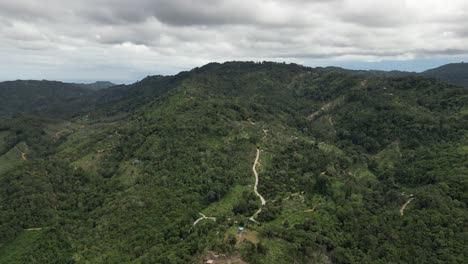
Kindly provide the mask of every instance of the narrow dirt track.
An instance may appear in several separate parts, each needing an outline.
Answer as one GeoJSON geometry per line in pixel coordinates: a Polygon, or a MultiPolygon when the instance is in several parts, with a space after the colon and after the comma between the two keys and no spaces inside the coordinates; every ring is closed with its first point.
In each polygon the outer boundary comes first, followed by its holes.
{"type": "Polygon", "coordinates": [[[257,152],[254,164],[252,168],[253,171],[255,176],[255,180],[254,191],[256,195],[260,198],[262,206],[266,204],[266,201],[262,195],[258,193],[258,185],[259,179],[258,174],[256,170],[256,166],[258,163],[258,162],[260,155],[260,149],[257,149],[257,152]]]}
{"type": "Polygon", "coordinates": [[[316,205],[311,209],[304,210],[304,212],[314,212],[317,207],[323,204],[321,203],[320,203],[316,205]]]}
{"type": "Polygon", "coordinates": [[[261,202],[261,206],[257,211],[250,219],[251,220],[255,222],[258,222],[253,218],[256,216],[262,211],[262,207],[266,204],[266,200],[264,198],[258,191],[258,185],[259,179],[258,174],[256,170],[256,166],[257,166],[260,155],[260,149],[257,148],[256,158],[255,159],[252,169],[255,176],[255,178],[254,193],[260,198],[261,202]]]}
{"type": "Polygon", "coordinates": [[[414,200],[414,198],[410,198],[400,209],[400,215],[402,216],[404,215],[404,211],[409,203],[413,200],[414,200]]]}
{"type": "Polygon", "coordinates": [[[26,231],[38,231],[44,229],[42,227],[40,228],[33,228],[23,229],[26,231]]]}
{"type": "Polygon", "coordinates": [[[65,128],[64,130],[61,130],[55,133],[53,137],[56,142],[59,138],[60,140],[60,134],[63,132],[65,132],[65,128]]]}
{"type": "Polygon", "coordinates": [[[216,221],[216,218],[214,217],[206,217],[204,214],[200,213],[198,213],[202,216],[194,222],[193,225],[194,226],[200,221],[206,219],[207,219],[211,220],[216,221]]]}
{"type": "Polygon", "coordinates": [[[21,157],[23,161],[26,161],[27,159],[27,153],[23,152],[22,150],[17,147],[15,148],[21,153],[21,157]]]}

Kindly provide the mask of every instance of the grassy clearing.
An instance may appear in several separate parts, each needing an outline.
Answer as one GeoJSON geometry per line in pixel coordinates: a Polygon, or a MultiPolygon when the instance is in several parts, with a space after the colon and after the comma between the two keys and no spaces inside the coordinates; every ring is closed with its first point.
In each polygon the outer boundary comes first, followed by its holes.
{"type": "Polygon", "coordinates": [[[98,160],[95,156],[102,155],[111,150],[116,145],[115,142],[117,136],[113,134],[110,125],[99,125],[81,126],[68,136],[65,140],[58,148],[58,156],[75,161],[74,165],[86,168],[88,167],[92,169],[93,166],[97,164],[98,160]]]}
{"type": "Polygon", "coordinates": [[[389,168],[393,168],[396,162],[400,159],[401,155],[399,144],[398,142],[394,142],[388,146],[383,150],[382,151],[375,155],[375,157],[378,163],[378,167],[381,169],[389,168]]]}
{"type": "Polygon", "coordinates": [[[283,200],[283,205],[282,203],[283,208],[280,215],[274,220],[270,222],[264,223],[265,227],[270,225],[280,227],[286,222],[291,226],[297,224],[304,222],[306,218],[310,216],[312,213],[305,212],[305,210],[310,209],[303,201],[303,197],[301,195],[297,195],[291,197],[288,199],[283,200]]]}
{"type": "Polygon", "coordinates": [[[47,136],[51,138],[57,139],[66,135],[72,133],[77,129],[80,128],[78,124],[67,121],[63,121],[61,122],[48,123],[44,130],[47,136]]]}
{"type": "Polygon", "coordinates": [[[242,196],[243,191],[248,189],[247,188],[246,186],[237,185],[226,195],[218,202],[212,204],[202,212],[204,214],[208,216],[219,217],[224,215],[225,216],[231,216],[233,215],[232,211],[234,204],[238,203],[242,196]]]}
{"type": "Polygon", "coordinates": [[[237,226],[231,226],[226,232],[224,238],[227,239],[227,237],[231,235],[236,237],[237,241],[235,247],[239,249],[240,248],[242,247],[245,241],[248,241],[254,244],[256,244],[260,243],[261,239],[260,238],[260,233],[254,230],[253,230],[246,228],[239,235],[237,232],[237,226]]]}
{"type": "Polygon", "coordinates": [[[89,139],[94,137],[92,135],[94,131],[91,131],[87,129],[82,129],[69,136],[64,143],[61,144],[58,148],[58,152],[63,156],[70,156],[78,152],[78,150],[87,148],[93,144],[89,139]]]}
{"type": "Polygon", "coordinates": [[[23,141],[16,146],[0,157],[0,174],[1,174],[13,168],[19,164],[21,164],[22,160],[21,150],[26,152],[28,151],[28,147],[23,141]]]}
{"type": "Polygon", "coordinates": [[[464,115],[468,115],[468,107],[464,107],[461,111],[460,113],[464,115]]]}
{"type": "Polygon", "coordinates": [[[333,145],[322,142],[318,144],[319,148],[319,149],[325,152],[330,153],[334,153],[338,155],[339,156],[343,156],[345,155],[343,151],[337,147],[333,145]]]}
{"type": "MultiPolygon", "coordinates": [[[[259,162],[256,167],[257,172],[259,175],[259,185],[263,184],[262,183],[262,176],[261,174],[267,170],[272,167],[273,155],[270,153],[266,151],[263,151],[260,153],[259,162]]],[[[253,172],[251,172],[251,175],[254,182],[255,180],[255,178],[253,172]]],[[[253,164],[255,156],[253,156],[251,165],[253,166],[253,164]]]]}
{"type": "Polygon", "coordinates": [[[31,231],[24,231],[17,237],[12,241],[8,243],[0,248],[0,264],[6,264],[25,263],[21,258],[26,255],[31,249],[34,244],[40,237],[43,231],[41,230],[35,230],[31,231]]]}
{"type": "Polygon", "coordinates": [[[96,172],[99,168],[101,158],[103,154],[101,153],[90,153],[71,163],[72,165],[83,169],[88,171],[92,171],[96,172]]]}
{"type": "Polygon", "coordinates": [[[365,178],[372,179],[376,179],[376,177],[371,171],[364,167],[359,167],[354,170],[354,174],[359,178],[365,178]]]}
{"type": "Polygon", "coordinates": [[[5,139],[9,133],[8,131],[0,131],[0,153],[3,153],[4,152],[6,147],[7,147],[6,141],[5,139]]]}
{"type": "Polygon", "coordinates": [[[464,154],[468,153],[468,145],[465,145],[460,147],[460,151],[463,155],[464,154]]]}
{"type": "Polygon", "coordinates": [[[119,167],[118,176],[121,182],[126,185],[130,186],[135,183],[136,180],[141,176],[140,169],[142,165],[138,164],[135,164],[134,160],[129,160],[131,161],[122,162],[119,167]]]}
{"type": "Polygon", "coordinates": [[[468,152],[468,132],[465,132],[464,138],[461,142],[461,146],[459,147],[458,152],[462,155],[467,154],[468,152]]]}
{"type": "Polygon", "coordinates": [[[291,244],[283,240],[279,239],[274,239],[270,240],[265,240],[265,245],[268,249],[267,254],[265,259],[265,263],[274,264],[292,263],[296,263],[294,257],[289,253],[293,251],[292,247],[291,249],[291,244]]]}

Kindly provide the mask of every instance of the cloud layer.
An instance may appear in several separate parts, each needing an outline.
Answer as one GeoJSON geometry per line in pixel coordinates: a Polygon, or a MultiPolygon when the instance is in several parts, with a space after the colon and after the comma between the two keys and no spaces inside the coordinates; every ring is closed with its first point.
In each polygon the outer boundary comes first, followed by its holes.
{"type": "Polygon", "coordinates": [[[463,0],[397,0],[387,1],[365,0],[142,0],[89,0],[73,1],[51,0],[26,0],[0,1],[0,56],[8,62],[0,66],[0,79],[25,78],[45,78],[85,80],[106,79],[127,81],[137,79],[147,74],[170,74],[212,61],[239,60],[265,60],[288,61],[312,65],[336,64],[353,61],[407,60],[446,56],[465,56],[468,52],[468,4],[463,0]]]}

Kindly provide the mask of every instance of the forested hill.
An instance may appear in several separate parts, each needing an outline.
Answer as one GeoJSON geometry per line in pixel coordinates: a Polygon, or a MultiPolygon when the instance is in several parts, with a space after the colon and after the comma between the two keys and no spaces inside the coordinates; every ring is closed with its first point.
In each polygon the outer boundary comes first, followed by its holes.
{"type": "Polygon", "coordinates": [[[66,83],[54,81],[38,81],[30,80],[26,81],[20,80],[14,81],[0,82],[0,117],[9,117],[20,112],[43,117],[72,118],[81,115],[104,115],[106,116],[125,112],[129,112],[137,106],[144,104],[163,93],[172,86],[166,82],[173,80],[176,83],[177,77],[152,76],[144,79],[131,85],[114,85],[109,82],[97,82],[89,84],[84,84],[66,83]]]}
{"type": "Polygon", "coordinates": [[[213,63],[173,76],[150,76],[132,85],[111,87],[100,91],[99,103],[93,105],[93,116],[85,112],[66,119],[39,118],[32,115],[19,115],[0,121],[0,263],[205,263],[209,259],[222,263],[398,263],[466,263],[468,257],[464,243],[468,226],[468,162],[468,88],[418,76],[391,78],[357,77],[330,69],[309,68],[293,64],[228,62],[223,64],[213,63]]]}
{"type": "Polygon", "coordinates": [[[14,81],[0,82],[0,116],[10,116],[18,112],[40,113],[46,115],[50,115],[58,113],[69,113],[86,104],[85,98],[94,92],[76,84],[66,83],[54,81],[14,81]]]}
{"type": "Polygon", "coordinates": [[[468,87],[468,63],[454,63],[450,64],[444,65],[434,69],[428,70],[422,73],[423,76],[433,77],[458,85],[468,87]]]}
{"type": "Polygon", "coordinates": [[[435,78],[452,84],[461,86],[468,87],[468,63],[462,63],[453,63],[445,65],[432,69],[427,70],[423,72],[418,73],[414,72],[396,71],[365,70],[353,70],[345,69],[337,67],[330,67],[324,68],[327,70],[334,70],[338,72],[349,74],[357,77],[366,78],[397,78],[411,76],[420,76],[428,78],[435,78]]]}
{"type": "MultiPolygon", "coordinates": [[[[95,114],[95,112],[106,115],[127,112],[161,94],[174,85],[169,85],[168,82],[176,83],[195,71],[183,72],[175,76],[149,76],[143,80],[130,85],[116,85],[110,82],[102,81],[87,84],[79,83],[68,83],[53,81],[20,80],[14,81],[0,82],[0,117],[7,117],[22,112],[46,117],[50,116],[68,118],[87,113],[95,114]]],[[[358,78],[390,78],[413,77],[419,76],[429,78],[434,78],[457,85],[468,87],[468,64],[462,63],[455,63],[446,65],[420,73],[399,71],[357,70],[351,70],[335,67],[317,68],[316,71],[328,72],[333,71],[354,76],[358,78]]]]}

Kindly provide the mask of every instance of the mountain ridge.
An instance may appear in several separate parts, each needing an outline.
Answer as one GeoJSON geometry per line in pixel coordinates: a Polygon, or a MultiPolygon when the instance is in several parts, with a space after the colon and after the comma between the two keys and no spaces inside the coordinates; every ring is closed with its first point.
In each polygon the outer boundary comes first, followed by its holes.
{"type": "Polygon", "coordinates": [[[438,67],[420,72],[412,72],[393,70],[389,71],[377,70],[353,70],[337,67],[326,67],[323,69],[330,69],[360,77],[377,78],[395,78],[411,76],[419,76],[429,78],[435,78],[452,84],[461,86],[468,87],[468,64],[463,62],[459,63],[453,63],[442,65],[438,67]]]}

